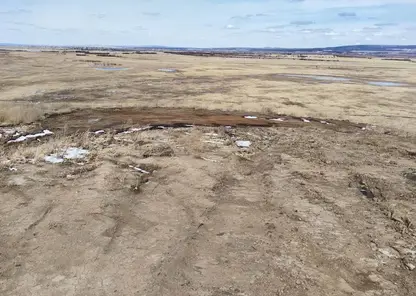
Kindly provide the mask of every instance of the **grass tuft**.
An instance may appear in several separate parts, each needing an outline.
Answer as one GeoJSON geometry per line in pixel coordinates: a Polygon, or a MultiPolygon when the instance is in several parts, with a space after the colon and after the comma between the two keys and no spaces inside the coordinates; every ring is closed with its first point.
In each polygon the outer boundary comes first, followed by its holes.
{"type": "Polygon", "coordinates": [[[16,103],[12,104],[8,103],[0,103],[0,125],[14,125],[24,123],[31,123],[38,120],[42,118],[44,114],[44,112],[40,106],[31,104],[22,104],[16,103]]]}

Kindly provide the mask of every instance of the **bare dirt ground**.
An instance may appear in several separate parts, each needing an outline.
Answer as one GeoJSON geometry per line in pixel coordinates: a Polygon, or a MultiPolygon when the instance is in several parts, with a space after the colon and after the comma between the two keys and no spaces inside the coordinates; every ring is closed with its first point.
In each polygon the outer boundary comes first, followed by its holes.
{"type": "MultiPolygon", "coordinates": [[[[134,80],[128,72],[100,73],[93,79],[87,75],[75,80],[72,93],[61,93],[73,82],[64,83],[55,68],[76,67],[71,64],[55,64],[41,54],[28,68],[34,77],[3,79],[1,99],[22,111],[40,105],[49,113],[27,123],[1,128],[0,171],[0,295],[56,295],[210,295],[299,295],[358,296],[416,295],[416,136],[414,132],[414,104],[411,87],[385,88],[355,84],[346,86],[339,83],[312,84],[317,94],[319,89],[329,98],[331,89],[348,87],[356,95],[363,89],[371,89],[375,94],[355,98],[364,104],[360,112],[373,112],[371,116],[350,116],[360,111],[356,105],[351,105],[351,113],[345,114],[342,106],[351,103],[352,94],[345,93],[345,102],[336,98],[329,105],[325,99],[319,112],[314,109],[317,98],[304,98],[306,108],[282,103],[298,99],[276,100],[278,105],[257,102],[251,96],[255,91],[225,84],[235,96],[235,103],[223,102],[207,89],[201,94],[186,94],[180,99],[180,89],[192,92],[208,83],[201,77],[192,89],[189,76],[181,87],[173,83],[165,86],[166,98],[159,97],[162,86],[142,94],[132,85],[132,96],[123,101],[120,93],[104,97],[92,95],[93,91],[106,92],[112,90],[111,81],[124,81],[126,94],[128,79],[134,80]],[[70,147],[79,147],[90,151],[85,158],[65,160],[57,164],[46,163],[43,157],[70,147]],[[7,141],[45,129],[51,130],[54,134],[15,143],[7,141]],[[33,67],[35,63],[52,67],[45,71],[45,82],[40,82],[33,67]],[[240,140],[251,141],[250,148],[239,148],[235,143],[240,140]],[[375,98],[383,96],[389,107],[376,105],[375,98]],[[35,88],[44,88],[44,92],[33,94],[35,88]],[[236,96],[245,92],[247,97],[236,96]],[[50,77],[54,70],[56,79],[50,77]]],[[[163,58],[151,56],[143,64],[166,80],[171,74],[156,72],[160,66],[183,67],[182,72],[172,75],[187,75],[185,69],[191,62],[209,67],[211,59],[184,57],[168,62],[163,58]]],[[[234,60],[221,61],[213,59],[213,68],[220,63],[234,63],[244,71],[268,69],[268,61],[259,61],[257,66],[234,60]]],[[[9,66],[10,72],[0,70],[3,78],[22,66],[20,61],[10,57],[1,61],[9,66]]],[[[295,99],[304,82],[279,81],[288,90],[292,86],[295,99]]],[[[303,61],[278,61],[276,68],[283,72],[303,61]]],[[[385,73],[402,73],[401,79],[413,71],[410,67],[393,70],[387,67],[385,73]]],[[[383,61],[365,61],[366,65],[394,65],[383,61]]],[[[24,119],[28,113],[15,113],[24,119]]],[[[218,72],[209,73],[214,80],[218,72]]],[[[225,73],[222,81],[231,77],[225,73]]],[[[141,77],[148,83],[150,77],[141,77]]]]}

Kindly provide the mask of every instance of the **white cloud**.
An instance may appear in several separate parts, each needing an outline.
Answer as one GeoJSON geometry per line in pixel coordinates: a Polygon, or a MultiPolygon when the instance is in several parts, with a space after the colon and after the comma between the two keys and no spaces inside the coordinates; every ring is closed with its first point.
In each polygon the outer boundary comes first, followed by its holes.
{"type": "Polygon", "coordinates": [[[231,24],[229,24],[225,26],[225,29],[234,30],[234,29],[238,29],[239,28],[231,24]]]}
{"type": "Polygon", "coordinates": [[[180,46],[268,46],[284,47],[325,46],[362,42],[368,37],[380,43],[400,42],[404,38],[416,43],[416,30],[410,28],[416,28],[416,0],[402,0],[398,3],[393,0],[309,0],[301,1],[279,0],[221,0],[178,0],[174,2],[169,0],[121,0],[117,1],[101,0],[75,0],[67,1],[45,0],[32,0],[23,2],[15,0],[0,0],[0,42],[55,44],[110,44],[114,45],[133,44],[141,45],[154,44],[180,46]],[[337,38],[336,44],[332,39],[337,38]]]}

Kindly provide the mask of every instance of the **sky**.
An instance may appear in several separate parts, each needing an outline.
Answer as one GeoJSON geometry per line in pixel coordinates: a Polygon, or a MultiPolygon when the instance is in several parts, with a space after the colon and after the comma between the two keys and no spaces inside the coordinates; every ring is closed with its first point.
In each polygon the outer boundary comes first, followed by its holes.
{"type": "Polygon", "coordinates": [[[317,47],[362,44],[416,44],[416,0],[175,0],[69,0],[65,1],[49,0],[0,0],[0,43],[8,43],[48,45],[151,45],[198,47],[317,47]]]}

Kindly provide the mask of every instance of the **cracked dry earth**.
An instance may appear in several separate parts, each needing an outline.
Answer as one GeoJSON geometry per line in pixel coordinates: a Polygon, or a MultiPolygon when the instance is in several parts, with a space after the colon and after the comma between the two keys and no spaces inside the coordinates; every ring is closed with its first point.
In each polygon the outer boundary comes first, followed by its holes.
{"type": "MultiPolygon", "coordinates": [[[[81,163],[47,164],[42,161],[14,160],[10,156],[15,146],[3,146],[6,152],[1,156],[18,170],[2,169],[0,192],[1,196],[0,295],[26,295],[41,296],[64,295],[205,295],[209,296],[244,295],[337,296],[416,295],[416,241],[414,223],[416,217],[415,138],[376,130],[360,130],[340,131],[312,126],[298,127],[241,127],[232,129],[201,127],[142,131],[136,134],[91,136],[86,146],[92,153],[81,163]],[[233,142],[237,139],[253,141],[248,150],[238,149],[233,142]],[[130,164],[149,171],[148,175],[132,170],[130,164]]],[[[24,144],[24,149],[46,144],[52,137],[24,144]]]]}

